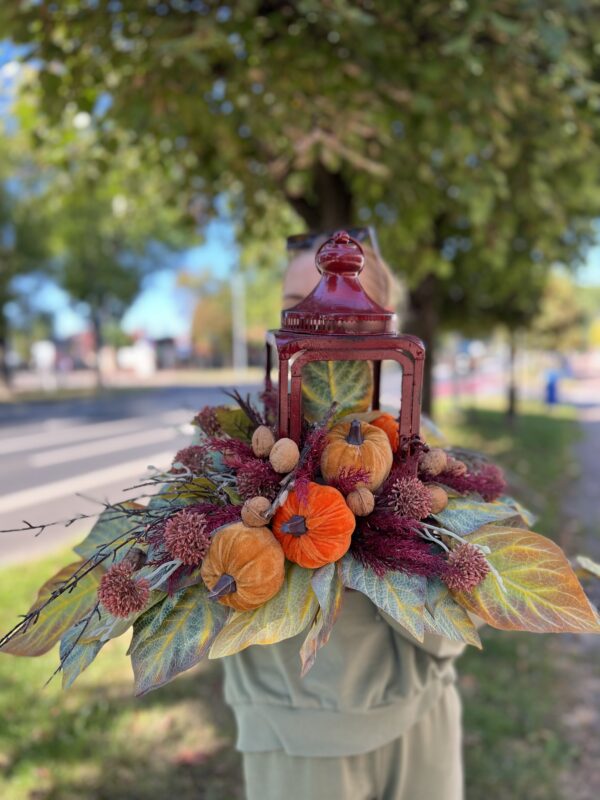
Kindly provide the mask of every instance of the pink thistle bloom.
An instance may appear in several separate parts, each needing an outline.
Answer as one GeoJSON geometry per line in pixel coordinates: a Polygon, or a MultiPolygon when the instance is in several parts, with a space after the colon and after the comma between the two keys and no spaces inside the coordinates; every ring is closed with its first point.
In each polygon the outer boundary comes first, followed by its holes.
{"type": "Polygon", "coordinates": [[[105,607],[108,612],[117,617],[127,617],[132,614],[143,610],[148,601],[150,593],[149,582],[142,578],[133,578],[130,565],[118,563],[110,567],[101,580],[98,592],[99,601],[105,607]]]}
{"type": "Polygon", "coordinates": [[[173,461],[174,464],[179,463],[195,474],[200,474],[204,472],[209,465],[209,456],[204,446],[194,445],[185,448],[178,451],[173,461]]]}
{"type": "Polygon", "coordinates": [[[210,534],[205,516],[189,509],[182,509],[168,519],[165,525],[164,536],[164,544],[171,556],[175,559],[179,559],[183,564],[196,566],[200,564],[207,553],[210,542],[210,534]]]}
{"type": "Polygon", "coordinates": [[[217,416],[217,409],[214,407],[206,406],[194,417],[192,424],[196,425],[208,436],[218,436],[223,432],[217,416]]]}
{"type": "Polygon", "coordinates": [[[431,513],[432,507],[431,496],[427,488],[417,477],[401,477],[392,485],[385,499],[386,504],[392,507],[402,517],[418,520],[424,519],[431,513]]]}
{"type": "Polygon", "coordinates": [[[482,551],[477,547],[468,543],[461,543],[449,553],[442,579],[452,591],[461,592],[470,592],[483,581],[490,571],[490,567],[482,551]]]}

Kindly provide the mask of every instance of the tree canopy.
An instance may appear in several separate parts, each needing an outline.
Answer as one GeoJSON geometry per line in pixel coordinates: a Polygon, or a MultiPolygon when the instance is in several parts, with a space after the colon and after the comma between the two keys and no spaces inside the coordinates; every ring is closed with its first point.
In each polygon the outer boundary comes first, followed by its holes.
{"type": "MultiPolygon", "coordinates": [[[[159,154],[163,169],[177,172],[182,189],[174,200],[193,205],[201,219],[217,212],[218,200],[226,196],[241,234],[267,234],[289,219],[289,207],[310,227],[325,229],[362,221],[377,225],[386,257],[411,281],[414,318],[412,325],[432,351],[441,322],[495,319],[514,309],[525,292],[536,298],[553,263],[577,264],[593,236],[591,222],[600,212],[600,189],[596,177],[600,164],[597,0],[520,0],[339,2],[250,0],[230,4],[199,0],[84,0],[65,2],[15,0],[0,10],[4,30],[16,41],[28,44],[26,58],[36,65],[41,107],[53,125],[67,113],[90,113],[101,135],[104,159],[110,159],[123,131],[145,151],[159,154]]],[[[42,141],[50,128],[41,120],[35,135],[42,141]]]]}

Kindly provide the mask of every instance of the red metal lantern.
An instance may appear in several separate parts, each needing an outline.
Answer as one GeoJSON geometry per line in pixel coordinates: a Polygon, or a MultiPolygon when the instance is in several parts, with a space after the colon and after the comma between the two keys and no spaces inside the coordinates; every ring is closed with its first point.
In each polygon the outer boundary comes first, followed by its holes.
{"type": "Polygon", "coordinates": [[[280,437],[289,437],[299,443],[302,429],[302,367],[311,361],[366,360],[372,362],[374,379],[372,409],[379,409],[381,366],[382,360],[393,360],[401,365],[402,375],[399,423],[400,443],[405,446],[419,435],[421,400],[425,351],[423,344],[417,337],[397,333],[397,315],[376,304],[363,290],[358,277],[364,265],[364,254],[360,244],[342,230],[324,243],[316,254],[316,265],[322,276],[320,282],[306,298],[293,307],[282,312],[280,329],[267,333],[266,390],[271,391],[271,371],[274,350],[277,354],[279,369],[278,404],[278,429],[280,437]]]}

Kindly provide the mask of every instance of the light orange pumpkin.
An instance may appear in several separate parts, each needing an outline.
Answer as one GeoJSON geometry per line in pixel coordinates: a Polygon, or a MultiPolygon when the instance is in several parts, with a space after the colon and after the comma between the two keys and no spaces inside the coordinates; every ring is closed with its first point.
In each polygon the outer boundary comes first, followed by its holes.
{"type": "Polygon", "coordinates": [[[240,611],[250,610],[264,604],[278,592],[284,582],[284,552],[268,527],[249,527],[240,522],[227,525],[214,534],[208,552],[203,561],[201,569],[201,576],[205,584],[210,591],[209,596],[223,604],[240,611]]]}
{"type": "Polygon", "coordinates": [[[321,471],[325,480],[329,482],[337,478],[342,470],[362,468],[369,472],[369,479],[362,484],[372,491],[377,490],[389,475],[393,460],[393,454],[387,434],[377,426],[356,420],[339,423],[332,428],[327,437],[327,442],[321,458],[321,471]]]}
{"type": "Polygon", "coordinates": [[[305,502],[300,501],[295,490],[290,491],[287,499],[277,511],[272,522],[273,533],[281,545],[287,558],[303,567],[316,568],[338,560],[348,551],[355,526],[355,517],[347,505],[342,494],[335,488],[311,482],[308,488],[308,495],[305,502]]]}
{"type": "Polygon", "coordinates": [[[398,449],[400,441],[399,426],[398,420],[391,414],[383,411],[379,416],[372,420],[370,424],[384,431],[388,437],[392,451],[396,452],[398,449]]]}

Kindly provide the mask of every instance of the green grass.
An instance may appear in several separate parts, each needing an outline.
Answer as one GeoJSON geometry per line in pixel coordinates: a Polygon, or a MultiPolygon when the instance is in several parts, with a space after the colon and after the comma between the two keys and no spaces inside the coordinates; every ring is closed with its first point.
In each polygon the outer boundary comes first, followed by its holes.
{"type": "MultiPolygon", "coordinates": [[[[558,800],[561,796],[557,787],[559,772],[568,765],[573,755],[560,730],[561,677],[556,666],[562,641],[556,637],[500,632],[487,628],[482,633],[483,653],[468,650],[459,663],[460,685],[465,707],[465,753],[468,800],[558,800]]],[[[576,473],[571,456],[571,446],[578,433],[572,410],[558,408],[550,416],[542,406],[526,405],[513,430],[507,426],[501,410],[493,409],[472,410],[461,416],[442,406],[439,422],[452,439],[464,446],[486,452],[506,469],[513,493],[538,513],[537,531],[561,542],[560,519],[560,502],[569,481],[576,473]]]]}
{"type": "MultiPolygon", "coordinates": [[[[125,656],[127,640],[110,643],[69,692],[62,693],[59,677],[43,689],[57,662],[56,652],[31,660],[0,655],[0,793],[2,800],[183,800],[232,800],[243,797],[239,758],[233,749],[234,723],[221,698],[220,666],[210,661],[143,699],[133,698],[129,661],[125,656]]],[[[571,756],[556,723],[561,688],[553,665],[560,639],[484,631],[484,652],[469,651],[459,662],[460,684],[465,703],[465,751],[468,781],[468,800],[557,800],[556,777],[571,756]]],[[[569,448],[576,431],[572,415],[562,410],[549,417],[538,407],[528,406],[513,432],[507,431],[501,413],[493,409],[479,410],[464,417],[442,407],[439,421],[456,443],[484,450],[508,468],[517,493],[541,515],[537,531],[559,538],[558,513],[561,492],[571,471],[569,448]]],[[[0,572],[0,630],[5,631],[31,602],[39,585],[66,560],[65,552],[27,567],[0,572]]]]}
{"type": "MultiPolygon", "coordinates": [[[[160,690],[140,699],[133,698],[129,660],[125,657],[127,638],[108,644],[99,659],[86,671],[73,689],[63,693],[58,677],[44,689],[44,684],[57,665],[57,651],[33,660],[0,655],[0,797],[4,800],[160,800],[171,797],[180,799],[231,800],[242,796],[238,757],[232,748],[234,722],[221,700],[220,666],[210,661],[160,690]]],[[[0,571],[0,630],[5,631],[31,602],[39,585],[69,558],[63,553],[20,570],[0,571]]]]}

